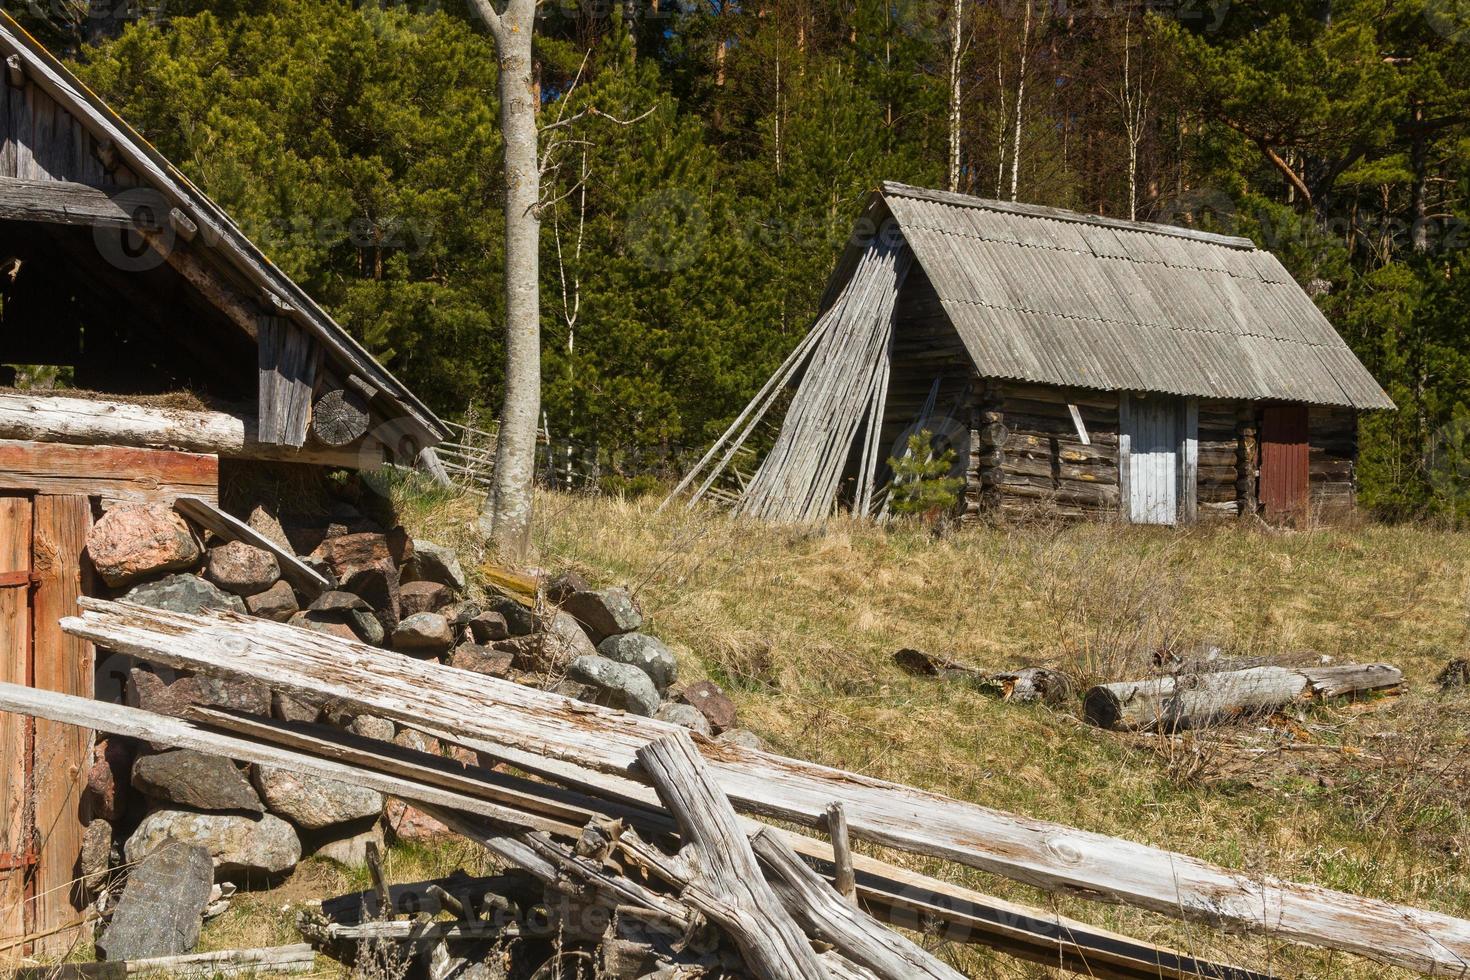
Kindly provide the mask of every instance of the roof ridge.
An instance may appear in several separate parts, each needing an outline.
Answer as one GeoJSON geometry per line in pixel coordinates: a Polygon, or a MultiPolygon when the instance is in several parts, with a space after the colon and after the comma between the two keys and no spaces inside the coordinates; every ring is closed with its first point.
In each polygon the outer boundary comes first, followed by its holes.
{"type": "Polygon", "coordinates": [[[987,199],[955,192],[924,188],[892,181],[882,181],[881,194],[915,198],[943,204],[1009,213],[1027,217],[1034,217],[1186,239],[1246,251],[1258,251],[1255,241],[1248,238],[1211,233],[1173,225],[1114,218],[1040,205],[987,199]]]}

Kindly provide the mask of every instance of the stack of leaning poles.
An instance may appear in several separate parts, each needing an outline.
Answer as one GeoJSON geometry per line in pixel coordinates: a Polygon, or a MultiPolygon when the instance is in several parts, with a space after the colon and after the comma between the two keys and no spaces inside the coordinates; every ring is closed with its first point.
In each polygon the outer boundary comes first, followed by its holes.
{"type": "Polygon", "coordinates": [[[734,512],[774,521],[797,523],[820,521],[832,514],[845,471],[855,450],[858,454],[858,477],[852,512],[870,516],[875,508],[875,487],[880,467],[880,436],[890,378],[893,347],[893,313],[897,298],[912,263],[912,254],[904,242],[890,243],[876,238],[860,258],[856,270],[830,307],[762,389],[670,495],[672,501],[704,476],[688,501],[689,508],[708,494],[789,385],[800,379],[772,449],[734,501],[734,512]]]}

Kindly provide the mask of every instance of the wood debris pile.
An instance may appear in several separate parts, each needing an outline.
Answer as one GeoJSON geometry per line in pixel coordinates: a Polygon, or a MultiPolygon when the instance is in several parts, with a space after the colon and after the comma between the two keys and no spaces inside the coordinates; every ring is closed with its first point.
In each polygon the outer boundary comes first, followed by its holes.
{"type": "MultiPolygon", "coordinates": [[[[946,940],[977,943],[1099,977],[1257,977],[1261,972],[1204,962],[1074,921],[1013,905],[850,852],[848,838],[996,872],[1031,885],[1354,953],[1433,975],[1456,975],[1470,958],[1470,921],[1314,887],[1234,872],[1181,854],[1003,813],[906,787],[704,738],[668,724],[439,664],[406,658],[353,641],[226,613],[198,616],[89,599],[64,628],[109,650],[208,676],[261,683],[287,695],[315,695],[395,722],[480,756],[478,767],[338,729],[193,705],[179,718],[10,685],[0,686],[0,709],[366,786],[414,804],[490,851],[508,870],[501,879],[462,898],[440,884],[434,909],[456,919],[352,922],[326,915],[307,931],[346,957],[368,939],[408,942],[427,952],[431,976],[494,975],[496,950],[526,924],[509,910],[552,910],[561,940],[551,953],[569,977],[578,962],[618,977],[687,976],[955,978],[958,972],[885,923],[937,931],[946,940]],[[753,816],[824,830],[823,839],[768,827],[753,816]]],[[[385,884],[379,907],[397,905],[385,884]]]]}

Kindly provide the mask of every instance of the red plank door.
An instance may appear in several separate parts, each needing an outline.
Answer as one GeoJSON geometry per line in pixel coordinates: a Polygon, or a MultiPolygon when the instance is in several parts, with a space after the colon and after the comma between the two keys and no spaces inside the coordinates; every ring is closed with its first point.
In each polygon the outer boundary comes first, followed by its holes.
{"type": "Polygon", "coordinates": [[[1308,501],[1310,475],[1309,466],[1308,411],[1305,405],[1269,405],[1264,408],[1260,437],[1260,470],[1259,497],[1262,508],[1267,516],[1287,517],[1304,509],[1308,501]]]}

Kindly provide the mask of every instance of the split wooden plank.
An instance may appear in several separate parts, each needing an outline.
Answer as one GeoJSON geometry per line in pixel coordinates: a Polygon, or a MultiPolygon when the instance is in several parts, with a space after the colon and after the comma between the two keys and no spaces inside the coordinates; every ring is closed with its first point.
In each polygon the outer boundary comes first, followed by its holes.
{"type": "Polygon", "coordinates": [[[367,470],[382,465],[382,448],[375,443],[354,448],[337,449],[309,444],[299,449],[262,443],[258,436],[258,422],[254,415],[153,407],[117,401],[17,392],[0,393],[0,439],[96,446],[121,446],[212,454],[235,459],[290,461],[367,470]]]}
{"type": "MultiPolygon", "coordinates": [[[[843,802],[853,838],[957,862],[1043,888],[1138,906],[1165,914],[1338,949],[1434,975],[1459,975],[1470,963],[1470,922],[1456,917],[1266,876],[1234,871],[1179,853],[963,802],[914,788],[732,745],[711,742],[701,746],[723,791],[745,812],[819,827],[829,803],[843,802]]],[[[461,732],[460,742],[493,753],[499,745],[615,774],[634,775],[638,748],[675,730],[664,723],[590,706],[495,678],[395,655],[363,644],[233,615],[197,616],[87,599],[85,616],[67,620],[63,627],[117,652],[215,676],[252,678],[289,694],[339,699],[348,705],[411,725],[429,724],[461,732]]]]}
{"type": "Polygon", "coordinates": [[[15,980],[124,980],[129,977],[203,978],[310,973],[315,968],[315,953],[309,942],[271,948],[233,950],[121,961],[77,963],[27,968],[16,971],[15,980]]]}
{"type": "Polygon", "coordinates": [[[227,541],[241,542],[269,552],[276,558],[283,577],[312,600],[332,588],[332,584],[325,576],[306,565],[290,550],[261,534],[253,528],[204,499],[193,496],[181,496],[174,501],[174,510],[227,541]]]}
{"type": "Polygon", "coordinates": [[[847,958],[887,980],[966,980],[965,976],[892,930],[881,925],[846,900],[824,879],[808,867],[774,829],[766,829],[755,835],[750,844],[764,867],[772,873],[772,886],[786,909],[812,937],[831,945],[847,958]]]}
{"type": "Polygon", "coordinates": [[[636,756],[678,824],[685,846],[694,848],[697,857],[695,877],[683,888],[680,899],[723,929],[740,948],[746,967],[763,980],[824,980],[828,976],[803,932],[782,906],[763,876],[729,799],[713,780],[703,756],[683,730],[646,745],[636,756]]]}
{"type": "Polygon", "coordinates": [[[322,350],[309,333],[283,316],[259,316],[257,334],[259,354],[259,438],[264,442],[298,448],[305,444],[311,420],[312,397],[322,350]]]}
{"type": "Polygon", "coordinates": [[[1094,687],[1087,692],[1084,704],[1087,719],[1100,727],[1130,731],[1181,730],[1270,713],[1303,699],[1339,696],[1391,689],[1402,684],[1402,671],[1385,664],[1297,668],[1258,666],[1238,670],[1174,674],[1143,680],[1119,682],[1094,687]]]}
{"type": "MultiPolygon", "coordinates": [[[[36,953],[59,958],[70,952],[82,935],[84,897],[76,891],[75,883],[83,840],[82,795],[92,755],[92,733],[83,728],[43,720],[37,721],[34,772],[37,854],[35,930],[52,933],[36,943],[36,953]]],[[[38,495],[34,500],[34,540],[33,563],[38,580],[33,599],[34,627],[35,687],[90,699],[94,697],[95,655],[93,645],[60,630],[59,621],[76,610],[78,599],[88,591],[84,578],[90,578],[90,566],[83,563],[87,534],[92,522],[91,502],[87,496],[38,495]]]]}
{"type": "MultiPolygon", "coordinates": [[[[30,722],[24,715],[0,710],[0,744],[6,747],[0,755],[0,938],[24,936],[32,931],[28,926],[29,910],[26,900],[27,858],[32,849],[31,810],[27,803],[31,751],[30,722]]],[[[19,685],[31,684],[31,621],[29,595],[33,530],[33,511],[31,497],[0,493],[0,574],[6,582],[0,585],[0,682],[19,685]]],[[[0,949],[0,959],[23,956],[23,948],[0,949]]]]}
{"type": "Polygon", "coordinates": [[[362,786],[419,804],[449,807],[495,821],[499,826],[575,834],[578,828],[533,814],[515,811],[480,798],[399,777],[383,775],[340,762],[211,731],[187,721],[120,705],[29,688],[23,685],[0,683],[0,710],[65,724],[228,757],[237,761],[267,765],[362,786]]]}
{"type": "Polygon", "coordinates": [[[192,495],[215,502],[218,496],[218,458],[211,455],[109,446],[77,446],[0,440],[0,488],[60,495],[87,495],[122,501],[167,502],[181,495],[192,495]]]}

